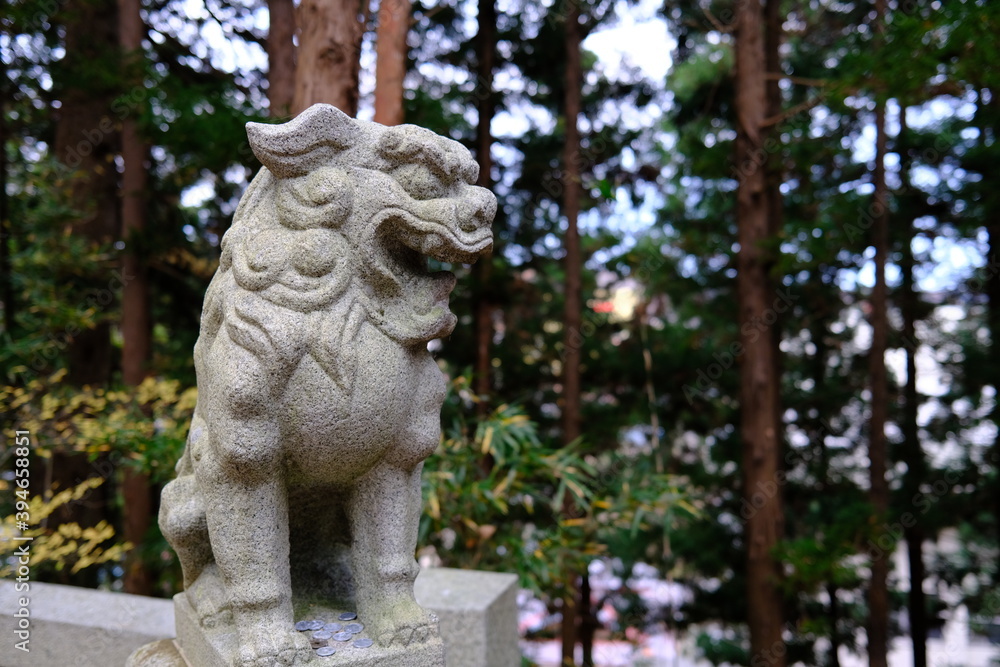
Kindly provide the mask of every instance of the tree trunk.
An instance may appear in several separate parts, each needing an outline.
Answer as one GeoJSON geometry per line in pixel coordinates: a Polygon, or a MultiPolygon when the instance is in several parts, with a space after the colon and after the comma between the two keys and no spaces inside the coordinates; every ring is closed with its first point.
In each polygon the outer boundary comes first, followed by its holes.
{"type": "MultiPolygon", "coordinates": [[[[995,270],[988,270],[985,287],[988,297],[988,324],[991,342],[990,350],[991,368],[1000,370],[1000,274],[995,270]]],[[[1000,260],[1000,219],[994,216],[989,219],[988,229],[989,241],[989,260],[988,265],[992,266],[1000,260]]],[[[1000,493],[994,493],[994,520],[996,524],[996,542],[1000,545],[1000,493]]],[[[994,469],[1000,469],[1000,431],[998,431],[993,444],[993,461],[994,469]]],[[[1000,401],[995,400],[991,417],[993,424],[1000,424],[1000,401]]],[[[994,572],[1000,571],[1000,561],[995,566],[994,572]]]]}
{"type": "Polygon", "coordinates": [[[782,488],[777,483],[782,432],[779,390],[777,332],[760,333],[761,322],[774,322],[775,291],[768,273],[775,260],[769,247],[774,229],[770,204],[775,199],[768,191],[767,167],[760,156],[766,156],[763,146],[762,129],[768,106],[765,82],[766,66],[761,7],[757,2],[737,3],[735,50],[735,77],[737,132],[735,161],[738,173],[737,216],[739,251],[737,257],[737,283],[741,344],[745,353],[741,369],[741,435],[743,442],[744,499],[756,510],[749,515],[745,528],[747,548],[747,598],[752,660],[782,667],[786,664],[782,637],[783,613],[779,582],[781,570],[771,552],[783,536],[782,488]]]}
{"type": "MultiPolygon", "coordinates": [[[[581,431],[580,365],[582,341],[581,284],[582,261],[577,223],[581,189],[578,118],[581,106],[582,69],[579,6],[574,0],[567,0],[565,26],[566,69],[565,76],[565,139],[563,161],[563,212],[568,222],[564,241],[565,255],[564,355],[562,372],[563,396],[562,416],[564,444],[568,444],[579,438],[581,431]]],[[[564,665],[575,665],[575,647],[577,639],[578,603],[576,576],[569,576],[564,601],[562,631],[562,660],[564,665]]]]}
{"type": "MultiPolygon", "coordinates": [[[[78,173],[70,182],[69,203],[81,216],[72,223],[72,234],[91,243],[110,243],[119,237],[118,176],[115,166],[119,137],[112,119],[111,105],[117,91],[93,73],[95,62],[113,62],[118,50],[118,20],[116,0],[67,0],[53,17],[64,32],[64,67],[53,70],[53,88],[59,90],[61,107],[52,111],[56,121],[53,151],[55,158],[78,173]]],[[[112,371],[112,351],[107,310],[113,307],[113,294],[119,283],[110,267],[88,268],[85,274],[67,282],[72,288],[62,296],[70,303],[87,303],[97,297],[97,326],[77,332],[67,331],[67,383],[78,386],[109,384],[112,371]]],[[[55,488],[65,489],[92,475],[94,469],[85,454],[57,453],[53,456],[42,492],[55,488]]],[[[91,503],[74,503],[63,508],[50,518],[59,523],[76,523],[83,528],[95,525],[103,516],[91,503]]],[[[95,575],[83,572],[75,576],[63,571],[62,583],[96,586],[95,575]]],[[[104,497],[104,492],[99,489],[95,499],[104,497]]]]}
{"type": "Polygon", "coordinates": [[[267,40],[268,64],[268,83],[269,115],[273,118],[283,118],[289,116],[292,112],[295,89],[296,56],[295,45],[293,40],[296,28],[294,0],[268,0],[270,24],[267,40]]]}
{"type": "Polygon", "coordinates": [[[828,583],[827,588],[828,596],[830,597],[829,616],[830,631],[831,633],[830,639],[831,645],[830,652],[829,667],[840,667],[839,654],[839,650],[841,643],[838,631],[839,618],[840,612],[837,597],[837,586],[833,583],[828,583]]]}
{"type": "MultiPolygon", "coordinates": [[[[96,81],[81,63],[93,68],[92,63],[108,61],[108,50],[118,48],[116,0],[67,0],[58,16],[65,28],[65,62],[69,66],[56,71],[54,84],[60,91],[61,106],[56,112],[55,155],[60,162],[77,170],[85,177],[72,179],[70,197],[73,208],[84,214],[73,226],[73,233],[95,243],[110,243],[118,237],[118,186],[115,160],[118,150],[118,133],[112,121],[111,105],[116,91],[102,81],[96,81]]],[[[97,326],[75,333],[68,345],[68,382],[78,385],[104,385],[110,381],[112,364],[110,325],[100,312],[97,326]]],[[[100,275],[87,276],[78,290],[64,296],[75,303],[85,303],[96,294],[103,298],[118,285],[109,271],[100,275]]]]}
{"type": "MultiPolygon", "coordinates": [[[[988,239],[989,249],[984,288],[988,300],[987,313],[987,322],[991,343],[989,347],[989,368],[995,377],[1000,376],[1000,272],[995,268],[1000,260],[1000,211],[996,210],[996,197],[987,200],[987,208],[984,216],[988,239]]],[[[1000,102],[997,98],[1000,91],[994,88],[989,90],[989,97],[987,102],[981,92],[978,96],[977,103],[976,120],[980,130],[979,135],[980,148],[986,147],[1000,112],[1000,102]]],[[[993,493],[993,507],[997,544],[1000,544],[1000,493],[993,493]]],[[[992,456],[994,469],[1000,469],[1000,429],[994,439],[992,456]]],[[[990,419],[995,424],[1000,424],[1000,401],[994,400],[990,419]]],[[[999,557],[994,572],[1000,572],[1000,555],[999,557]]],[[[977,86],[980,90],[984,90],[986,86],[977,86]]],[[[995,389],[998,382],[994,381],[995,389]]]]}
{"type": "Polygon", "coordinates": [[[293,113],[297,114],[316,103],[331,103],[352,117],[357,113],[360,64],[359,59],[365,26],[362,17],[362,6],[359,0],[302,0],[298,9],[299,47],[295,78],[293,113]]]}
{"type": "Polygon", "coordinates": [[[581,575],[580,596],[581,601],[579,626],[580,642],[582,650],[582,667],[594,667],[593,652],[593,641],[596,628],[596,620],[592,611],[592,596],[589,572],[585,570],[581,575]]]}
{"type": "MultiPolygon", "coordinates": [[[[151,349],[150,294],[143,245],[141,239],[145,228],[147,176],[145,162],[148,148],[140,137],[136,120],[138,109],[123,120],[121,137],[123,166],[122,179],[122,236],[126,243],[123,261],[122,336],[123,341],[122,362],[123,381],[126,385],[137,386],[146,376],[151,349]]],[[[137,547],[143,544],[152,522],[151,490],[148,478],[142,473],[126,467],[123,472],[122,488],[124,523],[123,538],[137,547]]],[[[143,86],[140,68],[136,76],[129,76],[142,62],[141,42],[146,31],[140,12],[140,0],[118,0],[120,43],[127,74],[124,79],[128,85],[143,86]]],[[[152,580],[137,551],[133,549],[127,557],[123,589],[128,593],[146,595],[152,594],[152,580]]]]}
{"type": "MultiPolygon", "coordinates": [[[[478,185],[492,189],[492,146],[491,123],[496,110],[493,88],[496,42],[496,19],[495,0],[479,0],[478,65],[478,116],[476,154],[479,167],[478,185]]],[[[481,416],[488,414],[490,407],[489,397],[492,392],[492,361],[493,313],[495,309],[492,294],[492,257],[483,257],[475,266],[475,354],[473,368],[473,389],[480,400],[477,404],[477,413],[481,416]]]]}
{"type": "MultiPolygon", "coordinates": [[[[888,231],[888,203],[884,163],[886,151],[885,116],[884,100],[878,99],[875,106],[876,151],[873,176],[874,190],[871,212],[873,216],[873,244],[875,251],[875,280],[871,301],[872,340],[869,359],[871,391],[871,418],[869,448],[870,470],[870,501],[874,515],[874,525],[883,525],[888,512],[889,502],[889,491],[886,479],[887,449],[885,430],[888,408],[888,385],[885,360],[888,331],[885,268],[889,248],[888,231]]],[[[889,604],[887,584],[889,561],[892,554],[879,551],[871,564],[871,579],[868,592],[869,617],[867,626],[869,667],[887,667],[887,655],[889,635],[889,604]]],[[[884,0],[875,0],[877,36],[883,32],[884,0]]],[[[883,41],[877,37],[879,47],[883,41]]]]}
{"type": "MultiPolygon", "coordinates": [[[[14,291],[12,282],[10,248],[12,229],[8,214],[8,197],[7,192],[8,168],[6,148],[8,137],[8,129],[6,111],[6,105],[9,93],[6,64],[0,57],[0,297],[3,303],[3,316],[4,332],[14,339],[15,313],[14,291]]],[[[10,382],[5,377],[4,382],[10,382]]]]}
{"type": "MultiPolygon", "coordinates": [[[[915,327],[918,303],[914,277],[914,259],[912,251],[912,240],[916,234],[911,207],[906,224],[906,231],[901,245],[903,340],[906,353],[906,384],[904,390],[904,407],[901,428],[903,436],[903,453],[906,466],[903,488],[904,498],[908,500],[915,497],[926,474],[926,461],[919,438],[917,418],[919,406],[915,361],[918,345],[915,327]]],[[[910,576],[910,591],[908,597],[908,608],[914,667],[927,667],[926,641],[928,628],[923,584],[925,571],[922,555],[924,530],[918,515],[916,524],[905,528],[910,576]]],[[[908,179],[911,163],[907,140],[909,135],[906,120],[906,107],[901,105],[899,139],[900,168],[904,197],[911,198],[912,186],[908,179]]]]}
{"type": "Polygon", "coordinates": [[[579,8],[574,0],[569,0],[565,31],[566,57],[565,125],[566,131],[563,160],[563,210],[567,223],[564,241],[565,260],[564,351],[562,380],[563,388],[563,440],[566,445],[579,438],[581,429],[580,382],[580,365],[582,341],[581,331],[581,284],[582,262],[577,222],[581,197],[580,150],[580,138],[577,124],[580,111],[582,78],[579,21],[579,8]]]}
{"type": "Polygon", "coordinates": [[[403,98],[403,88],[408,50],[407,42],[411,13],[411,0],[381,0],[378,13],[376,74],[374,121],[386,125],[401,125],[404,119],[403,98]]]}

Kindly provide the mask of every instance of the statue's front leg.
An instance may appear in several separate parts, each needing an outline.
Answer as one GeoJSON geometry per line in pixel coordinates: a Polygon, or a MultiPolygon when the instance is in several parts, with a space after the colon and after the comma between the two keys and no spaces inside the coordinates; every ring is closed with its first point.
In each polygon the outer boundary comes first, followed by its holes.
{"type": "Polygon", "coordinates": [[[294,630],[289,559],[288,501],[280,458],[280,436],[276,419],[259,416],[246,419],[227,418],[213,422],[213,447],[202,459],[197,473],[204,495],[209,533],[216,561],[222,576],[239,638],[238,665],[257,667],[304,664],[313,657],[307,638],[294,630]]]}
{"type": "Polygon", "coordinates": [[[435,617],[415,603],[413,583],[419,570],[415,555],[421,508],[421,477],[422,463],[409,467],[383,462],[374,468],[356,484],[350,503],[350,519],[353,542],[352,554],[358,612],[371,636],[382,646],[425,642],[435,631],[435,617]]]}

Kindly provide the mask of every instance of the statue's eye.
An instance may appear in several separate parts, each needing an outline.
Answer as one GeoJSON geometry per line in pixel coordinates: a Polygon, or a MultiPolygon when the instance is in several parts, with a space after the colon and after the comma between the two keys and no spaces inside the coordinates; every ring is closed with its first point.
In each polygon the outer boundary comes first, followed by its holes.
{"type": "Polygon", "coordinates": [[[448,191],[448,187],[439,176],[425,166],[418,164],[409,164],[396,168],[392,174],[395,179],[410,196],[418,200],[428,200],[443,197],[448,191]]]}

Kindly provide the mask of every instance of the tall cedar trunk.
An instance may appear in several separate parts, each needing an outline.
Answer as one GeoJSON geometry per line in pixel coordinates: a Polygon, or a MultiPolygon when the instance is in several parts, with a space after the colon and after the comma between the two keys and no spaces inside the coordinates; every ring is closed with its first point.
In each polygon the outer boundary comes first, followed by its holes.
{"type": "Polygon", "coordinates": [[[581,605],[580,610],[579,630],[582,655],[581,667],[594,667],[593,652],[593,641],[596,628],[594,615],[592,613],[592,593],[589,572],[585,570],[581,575],[580,592],[581,605]]]}
{"type": "MultiPolygon", "coordinates": [[[[562,375],[563,392],[562,419],[564,445],[568,445],[580,436],[581,428],[580,366],[582,339],[581,334],[581,280],[582,262],[577,222],[580,198],[580,138],[577,124],[581,106],[582,69],[581,60],[581,41],[578,4],[573,0],[567,0],[566,5],[565,30],[566,67],[565,76],[565,141],[563,159],[563,209],[567,222],[564,244],[565,248],[565,280],[564,349],[562,375]]],[[[578,606],[576,581],[572,573],[566,573],[567,583],[563,603],[562,640],[562,660],[564,665],[575,665],[575,647],[577,639],[578,606]]]]}
{"type": "MultiPolygon", "coordinates": [[[[1000,273],[992,269],[988,274],[985,287],[988,295],[988,323],[991,341],[990,352],[991,358],[990,367],[1000,373],[1000,273]]],[[[990,218],[988,226],[989,242],[989,265],[994,266],[996,262],[1000,262],[1000,219],[995,216],[990,218]]],[[[993,493],[996,528],[996,538],[1000,545],[1000,493],[993,493]]],[[[1000,468],[1000,431],[998,431],[993,446],[993,460],[995,469],[1000,468]]],[[[995,401],[991,417],[994,424],[1000,424],[1000,401],[995,401]]],[[[1000,562],[998,562],[995,571],[1000,571],[1000,562]]]]}
{"type": "Polygon", "coordinates": [[[762,130],[768,106],[765,87],[766,62],[762,28],[763,12],[759,2],[737,3],[735,87],[738,126],[735,161],[739,177],[737,196],[737,215],[739,250],[737,258],[740,336],[744,354],[741,370],[741,435],[743,442],[743,468],[744,498],[755,510],[747,519],[745,530],[747,549],[747,599],[752,661],[769,660],[768,664],[783,667],[786,663],[782,635],[783,619],[782,600],[779,587],[780,567],[771,553],[783,535],[783,511],[780,485],[776,483],[780,460],[781,423],[780,414],[777,335],[771,331],[762,336],[759,328],[762,322],[773,322],[775,292],[768,273],[775,260],[770,249],[774,225],[771,218],[767,171],[760,157],[767,155],[763,148],[762,130]]]}
{"type": "MultiPolygon", "coordinates": [[[[478,115],[476,153],[479,169],[478,185],[492,189],[492,146],[491,123],[496,110],[493,89],[496,43],[496,19],[495,0],[479,0],[478,63],[477,93],[478,97],[478,115]]],[[[491,291],[492,258],[486,257],[477,262],[474,270],[476,291],[474,328],[475,346],[473,388],[480,400],[477,404],[477,411],[480,416],[487,415],[490,407],[489,396],[492,390],[492,361],[491,346],[494,333],[492,320],[495,307],[491,291]]]]}
{"type": "MultiPolygon", "coordinates": [[[[107,51],[118,48],[116,0],[68,0],[62,7],[59,17],[65,28],[63,67],[54,72],[54,86],[61,91],[53,150],[58,160],[78,171],[84,177],[72,179],[70,197],[74,208],[84,214],[73,226],[73,233],[95,243],[109,243],[118,237],[117,175],[115,165],[119,137],[112,121],[111,105],[115,92],[86,69],[100,62],[114,62],[107,51]]],[[[110,326],[102,313],[97,325],[73,334],[67,350],[69,383],[79,385],[104,385],[110,381],[112,364],[110,326]]],[[[64,296],[75,303],[85,303],[94,292],[103,294],[117,285],[111,270],[75,283],[81,288],[64,296]]]]}
{"type": "MultiPolygon", "coordinates": [[[[995,209],[998,200],[996,193],[988,199],[985,218],[988,237],[989,251],[984,288],[988,299],[987,314],[987,322],[991,343],[988,353],[990,357],[989,368],[995,377],[1000,376],[1000,272],[996,268],[1000,258],[1000,212],[995,209]]],[[[999,90],[990,88],[988,103],[981,92],[977,101],[976,119],[980,124],[979,140],[984,148],[992,133],[1000,110],[999,90]]],[[[997,541],[1000,545],[1000,493],[993,493],[994,515],[997,541]]],[[[1000,469],[1000,430],[998,430],[993,446],[993,464],[995,469],[1000,469]]],[[[995,400],[990,418],[994,424],[1000,424],[1000,401],[995,400]]],[[[1000,555],[998,561],[995,571],[1000,571],[1000,555]]],[[[977,87],[985,93],[985,86],[977,87]]]]}
{"type": "Polygon", "coordinates": [[[830,639],[830,644],[829,667],[840,667],[839,654],[839,650],[841,645],[840,636],[838,631],[839,619],[839,602],[837,597],[838,589],[835,583],[831,582],[827,584],[827,592],[830,599],[829,611],[830,639]]]}
{"type": "MultiPolygon", "coordinates": [[[[814,327],[810,331],[810,339],[814,342],[816,349],[812,359],[812,376],[814,383],[814,396],[823,398],[828,390],[827,374],[830,348],[827,342],[829,331],[829,318],[825,312],[822,317],[817,317],[814,321],[814,327]]],[[[819,452],[816,477],[818,481],[815,490],[818,497],[827,498],[834,491],[830,487],[829,463],[831,455],[826,440],[827,431],[821,412],[817,411],[815,425],[810,435],[810,440],[817,443],[819,452]]],[[[828,658],[828,667],[840,667],[839,650],[842,642],[839,630],[840,607],[838,597],[838,587],[831,571],[825,587],[829,600],[827,617],[829,626],[830,650],[828,658]]],[[[824,512],[824,519],[831,520],[829,512],[824,512]]]]}
{"type": "MultiPolygon", "coordinates": [[[[122,236],[127,247],[123,260],[122,335],[122,370],[124,384],[134,386],[140,384],[146,375],[151,349],[150,297],[148,278],[141,239],[145,227],[147,175],[145,166],[147,147],[139,135],[136,110],[124,119],[122,125],[121,146],[123,162],[121,204],[122,236]]],[[[126,467],[123,472],[123,537],[137,547],[142,545],[152,522],[151,490],[148,478],[142,473],[126,467]]],[[[143,85],[140,66],[142,57],[141,44],[145,29],[140,13],[140,0],[118,0],[120,44],[126,69],[124,80],[129,87],[143,85]]],[[[124,592],[147,595],[152,593],[152,582],[137,549],[132,549],[125,563],[124,592]]]]}
{"type": "MultiPolygon", "coordinates": [[[[871,415],[869,446],[870,472],[870,501],[874,515],[875,525],[882,525],[888,513],[889,491],[886,479],[887,449],[885,430],[888,408],[888,387],[885,358],[888,331],[885,268],[888,249],[888,204],[884,163],[886,152],[885,117],[885,105],[883,100],[877,99],[875,111],[876,149],[873,177],[874,191],[871,210],[873,217],[872,240],[875,251],[875,282],[871,299],[872,342],[870,351],[871,415]]],[[[871,579],[868,592],[869,617],[867,626],[869,667],[887,667],[887,659],[889,624],[889,604],[887,582],[890,553],[878,551],[871,565],[871,579]]],[[[877,35],[883,33],[884,0],[875,0],[877,35]]]]}
{"type": "MultiPolygon", "coordinates": [[[[916,374],[916,355],[918,344],[916,337],[917,299],[914,278],[914,260],[911,243],[916,233],[911,212],[907,221],[906,230],[901,246],[903,336],[906,353],[906,384],[904,390],[904,408],[901,428],[903,436],[903,449],[906,471],[903,483],[904,498],[910,499],[916,496],[921,482],[926,477],[926,462],[920,441],[917,420],[919,404],[916,374]]],[[[908,597],[908,607],[914,667],[927,667],[926,643],[928,627],[923,583],[925,576],[922,547],[925,532],[918,515],[916,524],[905,528],[910,576],[910,591],[908,597]]],[[[898,139],[900,143],[900,170],[905,196],[910,199],[912,186],[909,181],[911,162],[907,142],[906,107],[902,106],[900,114],[898,139]]]]}
{"type": "Polygon", "coordinates": [[[407,50],[407,37],[409,29],[411,13],[411,0],[381,0],[378,13],[378,23],[376,45],[376,82],[374,96],[374,121],[386,125],[401,125],[404,119],[403,98],[403,87],[406,70],[407,50]]]}
{"type": "Polygon", "coordinates": [[[268,5],[270,24],[267,38],[269,115],[273,118],[283,118],[289,116],[292,112],[295,89],[296,53],[293,39],[296,27],[294,1],[290,0],[268,0],[268,5]]]}
{"type": "Polygon", "coordinates": [[[303,0],[298,8],[299,44],[295,74],[293,113],[297,114],[316,103],[332,104],[350,116],[357,114],[360,63],[359,59],[365,26],[362,18],[362,7],[359,0],[303,0]]]}
{"type": "MultiPolygon", "coordinates": [[[[780,48],[782,40],[782,16],[780,12],[781,0],[765,0],[765,66],[767,74],[765,88],[767,110],[766,118],[778,118],[782,111],[782,94],[778,79],[782,71],[780,56],[780,48]]],[[[773,238],[779,238],[783,225],[783,198],[780,187],[784,179],[783,153],[779,151],[768,154],[766,161],[766,186],[769,235],[773,238]]],[[[775,351],[774,358],[775,377],[780,377],[782,372],[782,356],[777,352],[780,348],[780,314],[777,314],[779,323],[769,328],[768,333],[772,339],[771,343],[775,351]]],[[[781,138],[781,130],[773,124],[766,128],[765,140],[773,146],[780,146],[781,138]]],[[[781,424],[780,401],[774,401],[775,414],[773,418],[775,423],[781,424]]],[[[783,430],[779,428],[778,447],[780,451],[783,440],[783,430]]],[[[781,391],[776,381],[776,391],[781,391]]],[[[779,454],[779,462],[783,459],[779,454]]]]}
{"type": "MultiPolygon", "coordinates": [[[[69,202],[80,218],[72,222],[72,234],[91,243],[110,243],[117,239],[119,231],[118,176],[115,166],[119,138],[111,106],[117,91],[107,84],[104,74],[95,74],[95,63],[116,62],[118,46],[118,22],[116,0],[67,0],[53,17],[64,30],[64,57],[53,71],[53,88],[59,91],[60,108],[54,111],[56,122],[53,152],[60,162],[76,171],[75,178],[69,180],[69,202]]],[[[78,331],[66,330],[67,383],[78,385],[105,385],[111,380],[112,366],[111,328],[106,316],[114,303],[104,300],[95,327],[78,331]]],[[[85,303],[96,295],[105,300],[120,284],[117,267],[101,266],[82,276],[67,278],[66,283],[74,286],[63,297],[75,303],[85,303]]],[[[84,454],[57,454],[48,462],[45,489],[66,489],[93,475],[94,467],[84,454]]],[[[99,491],[90,503],[72,503],[58,510],[50,519],[54,523],[76,523],[84,528],[95,525],[103,518],[101,499],[104,493],[99,491]]],[[[97,582],[92,574],[71,575],[65,570],[59,574],[61,583],[95,586],[97,582]]]]}
{"type": "Polygon", "coordinates": [[[3,303],[3,315],[4,333],[14,338],[15,306],[11,270],[11,261],[10,252],[12,233],[11,222],[8,218],[8,198],[7,191],[8,169],[6,146],[8,138],[7,112],[6,105],[8,97],[8,82],[5,62],[0,57],[0,297],[3,303]]]}

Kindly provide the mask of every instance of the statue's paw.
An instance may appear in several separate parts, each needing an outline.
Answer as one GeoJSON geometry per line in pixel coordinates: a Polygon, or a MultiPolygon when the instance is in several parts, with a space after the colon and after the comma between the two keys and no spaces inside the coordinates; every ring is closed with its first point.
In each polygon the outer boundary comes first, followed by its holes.
{"type": "Polygon", "coordinates": [[[220,606],[209,600],[200,600],[196,612],[201,626],[206,629],[225,626],[233,624],[233,615],[231,610],[226,606],[220,606]]]}
{"type": "Polygon", "coordinates": [[[240,664],[246,667],[291,667],[299,665],[305,665],[312,661],[313,651],[305,636],[297,632],[289,632],[269,633],[262,630],[256,634],[251,642],[241,648],[240,664]]]}
{"type": "Polygon", "coordinates": [[[211,563],[203,571],[199,577],[186,591],[188,601],[192,606],[202,627],[211,628],[233,624],[233,617],[232,612],[227,602],[227,594],[216,565],[211,563]]]}
{"type": "Polygon", "coordinates": [[[394,610],[396,612],[391,621],[376,629],[373,636],[380,645],[387,646],[407,646],[424,643],[431,639],[435,634],[437,623],[437,617],[414,603],[408,603],[397,606],[394,610]]]}

